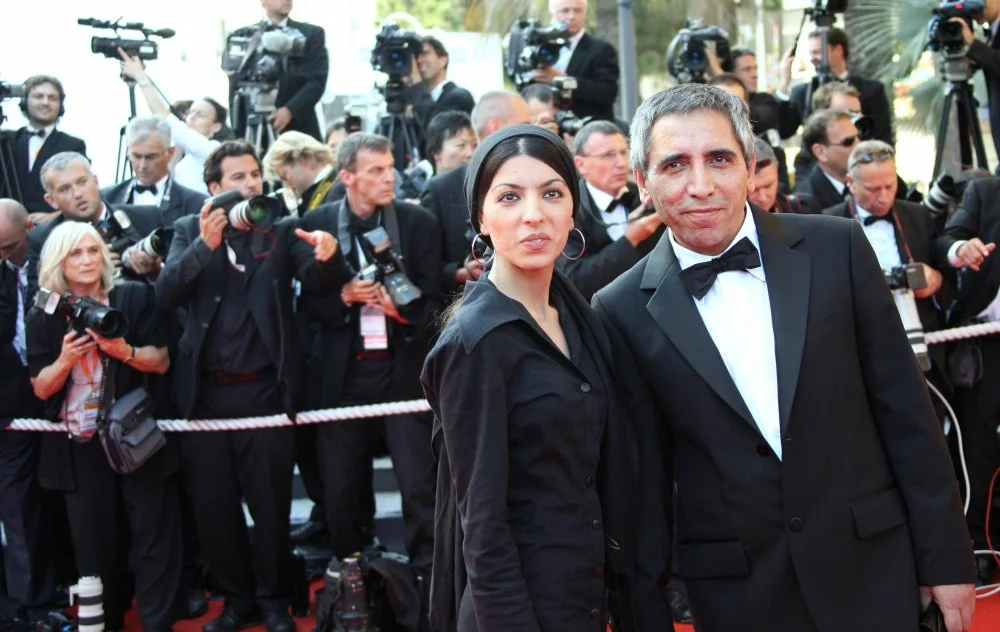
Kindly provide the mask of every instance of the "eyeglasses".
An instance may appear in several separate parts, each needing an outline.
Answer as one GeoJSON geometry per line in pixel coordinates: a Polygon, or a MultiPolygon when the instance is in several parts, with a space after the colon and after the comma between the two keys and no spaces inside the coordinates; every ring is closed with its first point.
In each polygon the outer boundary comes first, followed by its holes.
{"type": "Polygon", "coordinates": [[[610,151],[599,154],[584,154],[583,157],[591,157],[606,162],[611,162],[618,158],[628,159],[629,154],[627,148],[626,150],[614,151],[610,151]]]}
{"type": "Polygon", "coordinates": [[[858,135],[853,135],[834,143],[829,143],[828,146],[838,146],[846,148],[852,147],[855,143],[859,141],[860,139],[858,135]]]}
{"type": "Polygon", "coordinates": [[[882,162],[894,158],[895,154],[894,150],[890,148],[886,148],[875,151],[858,152],[852,155],[848,165],[848,170],[852,169],[859,164],[870,164],[876,162],[882,162]]]}

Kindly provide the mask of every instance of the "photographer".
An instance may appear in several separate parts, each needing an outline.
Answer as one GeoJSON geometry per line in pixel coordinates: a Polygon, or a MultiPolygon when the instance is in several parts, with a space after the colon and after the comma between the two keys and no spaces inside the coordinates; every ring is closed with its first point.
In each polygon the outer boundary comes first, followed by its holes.
{"type": "Polygon", "coordinates": [[[803,152],[808,150],[816,161],[806,178],[798,179],[796,183],[795,192],[811,195],[821,210],[837,205],[845,199],[851,192],[847,184],[847,168],[852,149],[860,142],[860,135],[853,122],[853,117],[849,112],[838,110],[819,110],[809,117],[803,130],[802,139],[803,152]]]}
{"type": "Polygon", "coordinates": [[[298,214],[301,216],[323,204],[330,202],[337,175],[333,162],[333,155],[328,146],[303,133],[293,131],[282,134],[268,150],[263,159],[264,166],[270,177],[279,179],[284,187],[292,190],[299,201],[298,214]]]}
{"type": "Polygon", "coordinates": [[[569,35],[567,46],[560,49],[559,59],[554,65],[536,69],[531,73],[532,80],[539,83],[552,84],[555,78],[563,76],[574,77],[577,81],[577,87],[573,94],[572,110],[580,117],[592,117],[596,119],[614,120],[614,105],[619,89],[619,70],[617,53],[611,44],[586,33],[585,27],[587,0],[550,0],[549,7],[552,20],[561,22],[565,25],[569,35]]]}
{"type": "Polygon", "coordinates": [[[774,149],[767,140],[758,136],[754,140],[756,159],[753,190],[749,194],[749,201],[760,209],[774,213],[817,214],[823,209],[818,208],[814,198],[810,195],[802,193],[786,194],[781,192],[779,184],[780,180],[779,173],[781,166],[774,149]]]}
{"type": "Polygon", "coordinates": [[[984,14],[977,17],[976,22],[981,23],[989,19],[991,24],[987,41],[982,41],[976,38],[968,22],[960,18],[951,18],[950,22],[956,22],[961,24],[964,43],[968,47],[966,55],[982,68],[988,92],[989,115],[991,131],[995,148],[1000,154],[1000,40],[997,36],[997,32],[1000,27],[1000,12],[995,9],[988,8],[984,14]]]}
{"type": "MultiPolygon", "coordinates": [[[[230,36],[254,38],[269,30],[281,30],[291,35],[300,35],[305,38],[305,46],[301,55],[293,55],[290,62],[292,70],[283,72],[278,82],[278,90],[275,104],[277,109],[266,117],[277,135],[285,131],[300,131],[322,141],[322,137],[315,108],[326,88],[329,69],[329,62],[324,29],[311,24],[290,20],[289,15],[292,9],[292,0],[260,0],[265,12],[265,17],[260,23],[236,30],[230,36]]],[[[239,139],[246,133],[247,105],[243,99],[239,99],[232,115],[234,132],[239,139]]],[[[229,102],[233,105],[239,84],[238,78],[230,76],[229,102]]]]}
{"type": "MultiPolygon", "coordinates": [[[[436,115],[448,111],[459,111],[470,114],[475,104],[475,100],[470,92],[447,79],[449,56],[443,44],[437,38],[427,36],[420,39],[422,47],[420,54],[414,57],[413,65],[410,75],[403,77],[404,89],[404,100],[413,106],[414,115],[423,137],[426,141],[429,124],[436,115]]],[[[405,168],[406,164],[399,167],[405,168]]]]}
{"type": "Polygon", "coordinates": [[[181,577],[181,531],[177,481],[178,460],[177,443],[173,438],[136,471],[119,475],[107,462],[99,420],[116,398],[145,383],[143,374],[165,374],[169,365],[166,334],[148,285],[129,282],[112,284],[113,268],[109,249],[93,226],[82,222],[66,222],[54,228],[42,252],[40,286],[60,296],[68,293],[74,300],[87,299],[104,306],[120,311],[128,323],[124,337],[106,338],[89,329],[82,331],[77,319],[32,308],[27,317],[28,363],[34,393],[44,402],[46,419],[67,423],[70,434],[46,433],[42,440],[39,476],[42,487],[63,492],[74,546],[78,575],[101,577],[105,625],[108,630],[123,629],[125,609],[119,562],[128,558],[135,575],[135,597],[143,630],[170,631],[181,577]],[[115,375],[107,387],[108,402],[102,391],[109,371],[115,375]],[[127,536],[120,524],[122,504],[127,518],[127,536]],[[123,543],[130,542],[131,551],[124,550],[123,543]]]}
{"type": "MultiPolygon", "coordinates": [[[[300,313],[310,320],[313,332],[307,369],[307,407],[314,408],[378,403],[419,398],[422,392],[418,379],[432,333],[432,323],[441,305],[440,288],[441,241],[436,219],[421,207],[393,200],[393,155],[391,142],[383,136],[361,132],[350,135],[340,146],[338,160],[348,195],[341,202],[320,208],[302,218],[303,229],[336,231],[349,272],[337,292],[302,291],[300,313]]],[[[374,498],[371,485],[374,442],[381,435],[389,449],[402,498],[407,550],[412,566],[428,588],[433,545],[435,463],[430,448],[430,417],[425,414],[406,414],[319,425],[316,432],[324,488],[327,518],[335,556],[340,558],[368,547],[374,535],[374,498]]]]}
{"type": "MultiPolygon", "coordinates": [[[[300,352],[292,307],[292,277],[299,279],[304,290],[333,291],[342,264],[337,241],[330,233],[298,230],[295,218],[277,219],[277,201],[267,207],[271,224],[250,231],[231,225],[230,215],[210,198],[197,215],[178,219],[167,260],[156,284],[156,299],[164,310],[185,309],[186,317],[174,364],[173,383],[181,416],[190,419],[225,419],[284,413],[293,419],[299,407],[302,381],[300,352]]],[[[180,438],[183,482],[192,502],[199,538],[213,585],[225,595],[225,606],[220,616],[203,627],[206,632],[225,632],[262,620],[270,632],[292,632],[296,626],[287,611],[291,595],[288,523],[294,455],[294,428],[279,427],[211,433],[186,433],[180,438]],[[254,510],[254,534],[252,548],[241,502],[244,497],[254,510]]],[[[245,141],[224,142],[206,161],[205,180],[211,194],[239,190],[246,199],[262,194],[261,166],[253,147],[245,141]]]]}
{"type": "MultiPolygon", "coordinates": [[[[861,96],[862,113],[872,120],[871,138],[894,144],[891,109],[886,94],[885,87],[881,82],[849,72],[848,65],[850,46],[847,34],[839,28],[830,28],[827,33],[827,54],[832,80],[845,82],[855,87],[861,96]]],[[[820,87],[819,77],[814,77],[808,82],[791,87],[792,64],[796,58],[790,54],[781,63],[781,88],[775,93],[782,105],[779,130],[782,138],[788,138],[796,134],[800,126],[808,119],[812,112],[811,97],[820,87]]],[[[810,60],[818,70],[822,61],[822,39],[820,31],[813,31],[808,37],[810,60]]]]}

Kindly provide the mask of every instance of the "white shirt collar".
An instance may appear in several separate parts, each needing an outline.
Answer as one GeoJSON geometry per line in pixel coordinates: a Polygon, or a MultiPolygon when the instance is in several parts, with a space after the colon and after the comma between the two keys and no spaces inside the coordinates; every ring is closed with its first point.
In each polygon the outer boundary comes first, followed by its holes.
{"type": "MultiPolygon", "coordinates": [[[[157,188],[157,195],[161,195],[166,189],[167,181],[169,178],[169,172],[153,185],[157,188]]],[[[134,187],[141,184],[138,180],[134,178],[134,187]]]]}
{"type": "Polygon", "coordinates": [[[579,42],[582,38],[586,31],[585,29],[581,29],[576,35],[572,37],[568,40],[569,49],[574,51],[579,42]]]}
{"type": "Polygon", "coordinates": [[[313,184],[317,184],[327,177],[333,170],[333,165],[329,164],[323,167],[318,173],[313,182],[313,184]]]}
{"type": "Polygon", "coordinates": [[[823,174],[830,182],[835,188],[839,195],[843,195],[846,184],[839,181],[832,176],[824,170],[820,169],[823,174]]]}
{"type": "MultiPolygon", "coordinates": [[[[746,203],[744,221],[740,229],[731,242],[722,253],[713,257],[693,251],[679,244],[670,229],[667,230],[678,262],[682,270],[697,264],[709,261],[720,256],[726,252],[735,244],[745,237],[760,251],[760,246],[754,218],[748,203],[746,203]]],[[[747,270],[746,271],[761,281],[765,281],[763,262],[760,267],[747,270]]]]}
{"type": "Polygon", "coordinates": [[[628,190],[627,187],[623,187],[622,191],[618,192],[618,196],[612,196],[594,186],[590,182],[585,181],[588,190],[595,204],[595,209],[599,215],[605,211],[610,203],[617,197],[619,197],[628,190]]]}
{"type": "Polygon", "coordinates": [[[446,78],[445,80],[439,83],[435,88],[430,91],[431,98],[436,102],[440,99],[443,89],[448,82],[446,78]]]}
{"type": "MultiPolygon", "coordinates": [[[[280,21],[276,26],[283,29],[288,26],[289,18],[287,17],[280,21]]],[[[274,25],[270,18],[265,14],[263,20],[266,25],[274,25]]]]}

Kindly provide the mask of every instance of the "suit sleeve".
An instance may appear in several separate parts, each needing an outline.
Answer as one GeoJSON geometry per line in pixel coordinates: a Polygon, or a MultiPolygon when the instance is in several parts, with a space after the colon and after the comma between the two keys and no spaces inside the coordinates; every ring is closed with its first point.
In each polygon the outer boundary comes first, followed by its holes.
{"type": "Polygon", "coordinates": [[[44,230],[44,226],[33,229],[29,235],[29,247],[27,271],[26,273],[28,289],[28,298],[29,302],[34,300],[34,296],[38,289],[40,256],[46,233],[41,236],[38,231],[44,230]]]}
{"type": "Polygon", "coordinates": [[[155,286],[156,301],[162,309],[171,310],[186,306],[192,296],[201,272],[213,262],[214,253],[197,233],[198,226],[197,218],[181,218],[174,223],[175,230],[168,254],[155,286]],[[194,234],[192,238],[192,227],[194,234]]]}
{"type": "Polygon", "coordinates": [[[603,41],[600,49],[592,56],[590,64],[577,75],[575,75],[578,85],[573,95],[573,100],[589,104],[595,107],[605,108],[612,107],[618,95],[620,70],[618,64],[617,53],[612,45],[603,41]]]}
{"type": "Polygon", "coordinates": [[[442,245],[441,255],[438,260],[440,264],[440,285],[445,292],[450,292],[456,288],[455,275],[459,267],[464,265],[464,261],[444,261],[443,243],[445,238],[444,217],[440,196],[441,192],[436,182],[432,181],[420,198],[420,205],[437,218],[440,238],[442,245]]]}
{"type": "Polygon", "coordinates": [[[436,408],[435,413],[441,421],[464,539],[462,548],[469,586],[479,630],[517,630],[521,632],[540,632],[522,573],[518,550],[509,526],[507,502],[509,477],[507,383],[487,340],[483,340],[468,355],[459,342],[438,346],[428,359],[424,374],[424,387],[436,408]]]}
{"type": "Polygon", "coordinates": [[[976,39],[969,47],[967,53],[968,57],[978,63],[988,72],[995,75],[1000,74],[1000,51],[992,49],[984,42],[976,39]]]}
{"type": "Polygon", "coordinates": [[[873,123],[872,133],[874,138],[893,145],[895,144],[892,126],[892,112],[886,94],[884,85],[880,82],[872,80],[870,94],[864,96],[862,107],[863,113],[871,118],[873,123]]]}
{"type": "Polygon", "coordinates": [[[803,122],[805,100],[807,84],[799,84],[792,88],[789,100],[779,100],[779,133],[782,139],[786,139],[795,135],[798,131],[803,122]]]}
{"type": "Polygon", "coordinates": [[[0,276],[0,283],[4,284],[0,289],[0,346],[4,346],[12,343],[16,335],[17,309],[17,290],[15,285],[15,293],[10,293],[7,289],[7,279],[3,277],[8,274],[18,274],[17,271],[6,270],[0,276]]]}
{"type": "Polygon", "coordinates": [[[305,61],[301,64],[298,76],[303,77],[305,82],[299,89],[284,105],[293,112],[293,117],[300,120],[310,112],[319,101],[325,91],[329,72],[329,58],[325,40],[325,30],[312,24],[313,31],[307,38],[306,49],[302,57],[305,61]]]}
{"type": "Polygon", "coordinates": [[[414,117],[420,130],[425,134],[427,126],[431,118],[435,104],[430,92],[423,82],[418,82],[405,88],[403,93],[406,102],[412,105],[413,109],[414,117]]]}
{"type": "Polygon", "coordinates": [[[948,219],[942,232],[934,242],[934,260],[937,267],[943,270],[951,267],[948,261],[948,252],[956,242],[968,240],[978,236],[980,228],[983,202],[978,184],[974,182],[968,185],[962,201],[954,214],[948,219]]]}
{"type": "Polygon", "coordinates": [[[410,233],[403,239],[408,239],[417,247],[412,250],[416,255],[413,259],[404,261],[408,278],[423,292],[424,296],[409,307],[399,309],[400,314],[413,326],[422,327],[428,326],[438,313],[442,304],[441,296],[440,263],[442,256],[442,244],[441,235],[436,218],[424,209],[413,215],[415,220],[410,233]]]}
{"type": "Polygon", "coordinates": [[[885,451],[907,510],[919,585],[927,586],[972,583],[975,578],[971,544],[948,451],[925,386],[891,295],[887,290],[874,253],[858,223],[848,224],[856,347],[871,410],[885,451]]]}
{"type": "Polygon", "coordinates": [[[470,115],[475,105],[475,101],[470,92],[462,88],[455,86],[449,91],[442,95],[436,104],[434,114],[449,111],[460,111],[470,115]]]}
{"type": "Polygon", "coordinates": [[[590,301],[596,292],[607,285],[641,259],[640,251],[625,238],[621,237],[597,252],[589,255],[585,254],[578,259],[572,261],[561,256],[556,263],[577,288],[586,300],[590,301]]]}

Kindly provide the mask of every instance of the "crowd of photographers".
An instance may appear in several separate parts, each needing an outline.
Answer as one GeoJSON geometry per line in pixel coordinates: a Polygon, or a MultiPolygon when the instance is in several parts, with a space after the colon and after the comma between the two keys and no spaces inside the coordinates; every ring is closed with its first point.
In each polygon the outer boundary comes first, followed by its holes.
{"type": "MultiPolygon", "coordinates": [[[[361,131],[351,117],[332,122],[322,143],[314,110],[328,78],[323,29],[289,19],[289,0],[263,0],[267,19],[233,35],[256,46],[272,28],[296,34],[300,73],[277,74],[274,107],[260,115],[262,76],[232,82],[235,113],[208,97],[186,103],[184,116],[159,93],[138,56],[121,49],[122,73],[138,85],[152,115],[131,120],[124,133],[133,177],[100,189],[82,141],[57,129],[67,96],[54,76],[27,79],[21,106],[30,124],[4,138],[13,159],[0,209],[0,420],[37,417],[67,423],[68,433],[0,432],[0,515],[6,535],[7,594],[19,601],[29,619],[41,620],[58,605],[56,586],[90,574],[103,580],[106,629],[121,629],[133,594],[143,630],[169,630],[176,620],[204,614],[206,588],[224,596],[225,608],[204,630],[222,632],[262,621],[270,631],[293,630],[291,546],[320,542],[342,559],[375,541],[372,457],[388,451],[401,492],[407,553],[422,603],[421,630],[425,628],[433,543],[435,466],[427,414],[406,414],[318,425],[174,434],[155,446],[144,438],[129,446],[142,460],[132,470],[115,461],[107,432],[113,402],[142,389],[160,418],[230,419],[422,398],[418,376],[444,307],[468,282],[477,280],[489,255],[469,224],[465,187],[466,166],[478,142],[505,126],[533,122],[559,133],[572,151],[581,183],[582,207],[561,268],[587,299],[650,253],[665,227],[629,177],[627,128],[611,114],[619,77],[614,49],[584,30],[585,0],[552,0],[552,15],[565,25],[566,45],[515,68],[522,94],[494,90],[477,99],[447,79],[448,52],[436,38],[402,42],[390,30],[377,53],[384,67],[401,59],[398,89],[430,167],[421,177],[399,159],[399,137],[361,131]],[[291,483],[296,464],[314,508],[308,522],[290,533],[291,483]],[[275,132],[263,141],[246,128],[257,125],[275,132]],[[253,517],[252,538],[244,517],[243,501],[253,517]],[[281,189],[265,196],[268,180],[281,189]]],[[[774,213],[821,213],[857,220],[875,251],[929,382],[961,419],[970,481],[969,527],[977,549],[987,548],[991,475],[1000,461],[1000,395],[987,382],[1000,368],[1000,344],[988,337],[947,347],[922,345],[922,332],[1000,319],[1000,267],[993,266],[998,227],[992,212],[1000,178],[970,182],[956,212],[940,189],[923,205],[910,202],[896,170],[892,123],[882,84],[848,71],[850,41],[842,30],[810,34],[810,56],[829,67],[830,78],[790,87],[790,60],[776,94],[757,93],[757,61],[748,48],[709,54],[705,80],[746,100],[758,139],[752,205],[774,213]],[[803,144],[794,165],[788,165],[779,141],[800,133],[803,144]]],[[[524,24],[520,36],[529,45],[548,36],[535,24],[524,24]]],[[[679,585],[670,595],[677,620],[688,618],[679,585]]],[[[988,584],[995,570],[991,558],[979,558],[980,581],[988,584]]],[[[270,71],[243,58],[230,63],[270,71]]]]}

